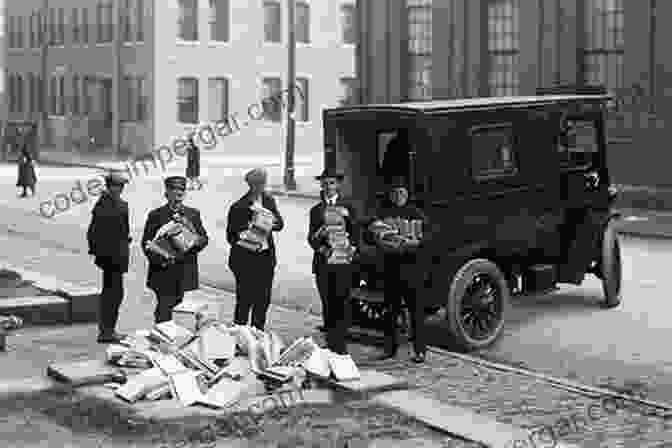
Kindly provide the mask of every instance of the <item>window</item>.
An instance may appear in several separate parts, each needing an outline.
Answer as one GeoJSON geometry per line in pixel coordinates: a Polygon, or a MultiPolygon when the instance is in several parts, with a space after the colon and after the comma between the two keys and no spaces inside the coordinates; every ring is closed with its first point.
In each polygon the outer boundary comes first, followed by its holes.
{"type": "Polygon", "coordinates": [[[132,42],[132,21],[133,13],[131,4],[131,0],[124,0],[124,4],[123,8],[121,12],[122,26],[122,42],[132,42]]]}
{"type": "Polygon", "coordinates": [[[591,84],[601,84],[613,89],[624,87],[624,15],[623,0],[585,0],[585,38],[586,46],[583,52],[583,77],[585,82],[591,84]]]}
{"type": "Polygon", "coordinates": [[[225,42],[229,41],[229,0],[209,0],[210,7],[209,12],[209,18],[210,40],[213,41],[225,42]]]}
{"type": "Polygon", "coordinates": [[[351,4],[341,5],[342,33],[343,31],[342,39],[344,44],[356,44],[356,36],[357,32],[356,27],[356,23],[355,6],[351,4]]]}
{"type": "Polygon", "coordinates": [[[296,16],[295,17],[296,21],[295,26],[296,37],[296,41],[300,43],[310,43],[310,8],[308,4],[304,2],[296,2],[295,11],[296,16]]]}
{"type": "Polygon", "coordinates": [[[178,39],[185,41],[198,41],[198,17],[197,0],[178,0],[179,5],[178,26],[178,39]]]}
{"type": "Polygon", "coordinates": [[[561,163],[565,165],[580,166],[590,163],[591,160],[598,151],[598,135],[594,121],[569,119],[563,123],[563,131],[560,136],[557,147],[561,163]]]}
{"type": "Polygon", "coordinates": [[[273,42],[277,43],[281,42],[281,9],[279,1],[272,1],[268,0],[264,2],[264,30],[265,36],[264,38],[266,42],[273,42]]]}
{"type": "Polygon", "coordinates": [[[198,80],[195,78],[189,78],[185,77],[178,80],[178,122],[194,124],[198,123],[198,111],[199,107],[198,94],[198,80]]]}
{"type": "Polygon", "coordinates": [[[114,18],[113,11],[114,11],[113,4],[110,0],[100,0],[97,5],[97,43],[110,43],[113,39],[113,29],[114,25],[113,16],[114,18]]]}
{"type": "Polygon", "coordinates": [[[505,175],[515,174],[517,171],[515,156],[513,149],[514,140],[513,135],[513,130],[511,124],[501,124],[489,126],[477,127],[470,131],[471,137],[472,174],[476,180],[480,179],[505,175]]]}
{"type": "Polygon", "coordinates": [[[65,11],[63,8],[59,8],[58,11],[58,44],[60,45],[64,45],[65,41],[65,11]]]}
{"type": "Polygon", "coordinates": [[[135,76],[126,76],[124,79],[124,97],[122,101],[123,108],[122,111],[122,120],[127,121],[138,122],[146,120],[146,109],[145,86],[145,81],[143,77],[135,76]]]}
{"type": "Polygon", "coordinates": [[[79,43],[80,39],[79,17],[78,12],[79,12],[78,8],[73,8],[71,13],[72,29],[72,37],[73,43],[79,43]]]}
{"type": "Polygon", "coordinates": [[[51,76],[51,82],[50,89],[51,115],[58,116],[63,116],[65,111],[64,76],[51,76]]]}
{"type": "Polygon", "coordinates": [[[210,78],[208,81],[208,100],[209,104],[208,119],[212,122],[222,121],[226,119],[228,115],[229,91],[229,86],[227,78],[210,78]]]}
{"type": "Polygon", "coordinates": [[[17,107],[16,111],[19,113],[24,113],[24,81],[22,75],[18,74],[16,78],[17,100],[17,107]]]}
{"type": "Polygon", "coordinates": [[[136,80],[136,86],[137,104],[135,112],[136,112],[136,121],[146,121],[148,108],[147,103],[148,101],[146,93],[146,82],[144,77],[141,77],[136,80]]]}
{"type": "Polygon", "coordinates": [[[262,103],[264,111],[265,119],[269,121],[278,122],[281,120],[281,116],[282,108],[280,100],[281,98],[281,85],[282,83],[280,78],[264,78],[262,82],[263,87],[262,98],[262,103]]]}
{"type": "Polygon", "coordinates": [[[88,8],[82,8],[81,15],[81,43],[85,44],[89,44],[89,27],[90,27],[88,19],[88,8]]]}
{"type": "Polygon", "coordinates": [[[33,30],[34,23],[33,16],[34,18],[34,13],[29,17],[28,24],[28,48],[35,48],[34,41],[34,28],[33,30]]]}
{"type": "Polygon", "coordinates": [[[432,96],[431,74],[432,68],[432,0],[406,0],[408,19],[408,57],[409,61],[408,86],[407,96],[409,100],[429,100],[432,96]]]}
{"type": "Polygon", "coordinates": [[[492,0],[488,6],[488,44],[490,71],[489,76],[489,94],[495,96],[510,96],[518,94],[519,88],[518,64],[519,44],[519,11],[518,0],[492,0]]]}
{"type": "Polygon", "coordinates": [[[86,115],[93,113],[93,100],[92,96],[93,90],[93,79],[89,76],[85,76],[83,80],[82,89],[82,97],[84,101],[82,109],[82,114],[86,115]]]}
{"type": "Polygon", "coordinates": [[[340,78],[341,94],[339,100],[339,105],[342,106],[357,104],[357,82],[356,78],[340,78]]]}
{"type": "Polygon", "coordinates": [[[17,48],[23,48],[24,44],[24,38],[23,40],[24,35],[23,26],[23,17],[19,16],[18,18],[17,16],[17,40],[16,42],[17,48]]]}
{"type": "Polygon", "coordinates": [[[70,109],[72,114],[76,116],[80,114],[80,81],[78,75],[73,75],[71,82],[71,93],[72,91],[71,99],[72,97],[70,109]]]}
{"type": "Polygon", "coordinates": [[[300,122],[309,122],[309,81],[305,78],[296,78],[296,85],[290,94],[293,93],[295,100],[295,112],[296,120],[300,122]]]}
{"type": "Polygon", "coordinates": [[[136,32],[136,42],[144,42],[144,0],[136,0],[136,23],[137,27],[136,32]]]}
{"type": "Polygon", "coordinates": [[[14,19],[11,15],[7,20],[7,24],[8,44],[8,48],[14,48],[14,19]]]}

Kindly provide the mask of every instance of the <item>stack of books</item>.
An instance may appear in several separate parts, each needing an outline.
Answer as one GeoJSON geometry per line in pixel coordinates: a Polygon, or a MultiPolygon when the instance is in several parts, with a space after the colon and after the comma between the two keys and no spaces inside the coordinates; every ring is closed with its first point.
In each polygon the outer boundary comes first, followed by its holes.
{"type": "Polygon", "coordinates": [[[351,263],[355,251],[350,242],[349,235],[346,230],[345,216],[347,216],[348,211],[345,207],[330,206],[325,208],[324,215],[324,220],[327,237],[327,244],[331,250],[327,263],[330,264],[347,264],[351,263]]]}
{"type": "Polygon", "coordinates": [[[166,260],[182,255],[190,250],[200,242],[200,236],[194,230],[192,225],[185,224],[181,222],[171,221],[159,229],[153,240],[146,243],[146,248],[151,251],[159,255],[166,260]]]}
{"type": "Polygon", "coordinates": [[[274,224],[275,218],[271,211],[262,207],[254,207],[252,219],[247,229],[240,233],[240,239],[237,244],[252,251],[261,251],[268,248],[268,241],[274,224]]]}

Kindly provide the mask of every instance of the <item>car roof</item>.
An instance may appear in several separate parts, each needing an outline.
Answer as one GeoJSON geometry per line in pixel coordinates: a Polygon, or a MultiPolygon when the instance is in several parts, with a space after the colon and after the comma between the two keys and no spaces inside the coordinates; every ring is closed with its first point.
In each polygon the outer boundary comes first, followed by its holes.
{"type": "Polygon", "coordinates": [[[601,101],[613,99],[610,94],[573,94],[569,95],[551,95],[492,97],[469,98],[446,100],[436,100],[420,102],[413,102],[385,104],[376,104],[354,105],[325,109],[326,112],[340,113],[345,112],[380,111],[399,112],[424,112],[429,113],[455,111],[470,109],[489,109],[510,106],[542,105],[557,102],[586,101],[586,100],[601,101]]]}

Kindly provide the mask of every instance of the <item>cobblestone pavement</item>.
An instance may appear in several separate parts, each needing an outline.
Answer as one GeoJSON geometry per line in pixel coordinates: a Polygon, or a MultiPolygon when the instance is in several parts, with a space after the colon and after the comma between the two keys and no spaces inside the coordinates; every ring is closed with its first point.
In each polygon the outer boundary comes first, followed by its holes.
{"type": "MultiPolygon", "coordinates": [[[[525,427],[538,427],[542,425],[553,425],[563,416],[580,414],[586,416],[586,407],[593,402],[582,396],[557,389],[530,378],[491,371],[450,357],[431,353],[425,366],[416,366],[409,362],[405,350],[401,351],[399,360],[384,362],[371,362],[372,357],[379,352],[378,348],[351,343],[350,348],[358,364],[405,377],[425,394],[449,403],[474,409],[508,422],[525,427]]],[[[53,361],[97,356],[101,354],[101,346],[94,344],[95,325],[78,325],[70,327],[25,328],[10,336],[0,378],[21,378],[44,374],[47,364],[53,361]]],[[[602,418],[590,422],[588,426],[564,435],[563,440],[576,442],[581,441],[584,447],[626,446],[651,447],[660,446],[667,439],[672,439],[672,423],[657,417],[642,416],[628,410],[620,410],[612,415],[602,412],[602,418]]],[[[69,281],[98,285],[100,274],[86,255],[42,245],[38,242],[12,235],[0,235],[0,244],[11,257],[5,261],[69,281]]],[[[126,278],[127,298],[122,307],[121,330],[125,331],[149,327],[152,322],[153,297],[144,287],[144,269],[137,260],[126,278]]],[[[320,340],[313,330],[320,318],[273,305],[269,314],[269,327],[289,340],[310,333],[320,340]]],[[[221,302],[226,317],[232,316],[233,298],[218,291],[204,289],[199,294],[221,302]]]]}

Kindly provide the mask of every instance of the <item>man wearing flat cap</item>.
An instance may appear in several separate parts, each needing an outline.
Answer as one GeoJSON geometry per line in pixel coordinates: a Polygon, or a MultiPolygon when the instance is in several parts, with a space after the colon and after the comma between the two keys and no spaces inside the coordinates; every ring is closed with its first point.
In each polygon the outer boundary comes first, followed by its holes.
{"type": "Polygon", "coordinates": [[[356,224],[355,211],[351,204],[345,199],[341,197],[340,187],[345,175],[326,168],[320,176],[316,176],[316,180],[321,181],[321,201],[310,209],[309,216],[308,242],[314,252],[312,268],[321,302],[324,326],[320,329],[327,333],[327,347],[336,353],[347,354],[345,339],[350,317],[349,308],[349,298],[353,281],[352,265],[348,263],[330,264],[329,259],[332,249],[329,244],[329,237],[325,220],[325,212],[328,207],[336,207],[344,211],[342,218],[345,222],[345,229],[351,246],[356,247],[358,243],[358,228],[356,224]]]}
{"type": "Polygon", "coordinates": [[[228,242],[231,246],[228,263],[235,277],[236,283],[236,303],[234,313],[234,323],[240,325],[248,325],[251,316],[251,325],[261,330],[265,327],[267,310],[270,304],[275,267],[277,263],[273,232],[281,231],[284,226],[284,221],[278,210],[275,199],[265,191],[267,182],[267,172],[259,167],[248,172],[244,179],[249,187],[248,192],[231,206],[228,213],[226,234],[228,242]]]}
{"type": "Polygon", "coordinates": [[[92,217],[87,232],[87,237],[89,249],[88,254],[95,256],[95,264],[103,271],[103,285],[99,300],[99,310],[98,323],[99,330],[98,343],[116,343],[124,337],[115,332],[118,316],[119,308],[124,296],[123,279],[123,274],[128,272],[129,262],[129,245],[131,241],[130,232],[128,203],[120,197],[127,180],[119,172],[110,172],[105,177],[106,190],[102,192],[92,211],[92,217]]]}
{"type": "Polygon", "coordinates": [[[183,204],[186,195],[187,179],[181,176],[171,176],[164,180],[166,204],[149,212],[142,237],[142,248],[149,262],[147,285],[155,294],[157,298],[157,305],[155,311],[155,323],[172,320],[172,309],[182,301],[185,292],[199,289],[198,261],[197,256],[208,244],[209,240],[198,210],[183,204]],[[185,252],[166,258],[148,249],[147,243],[153,241],[158,232],[168,224],[179,224],[198,236],[196,244],[185,252]]]}

